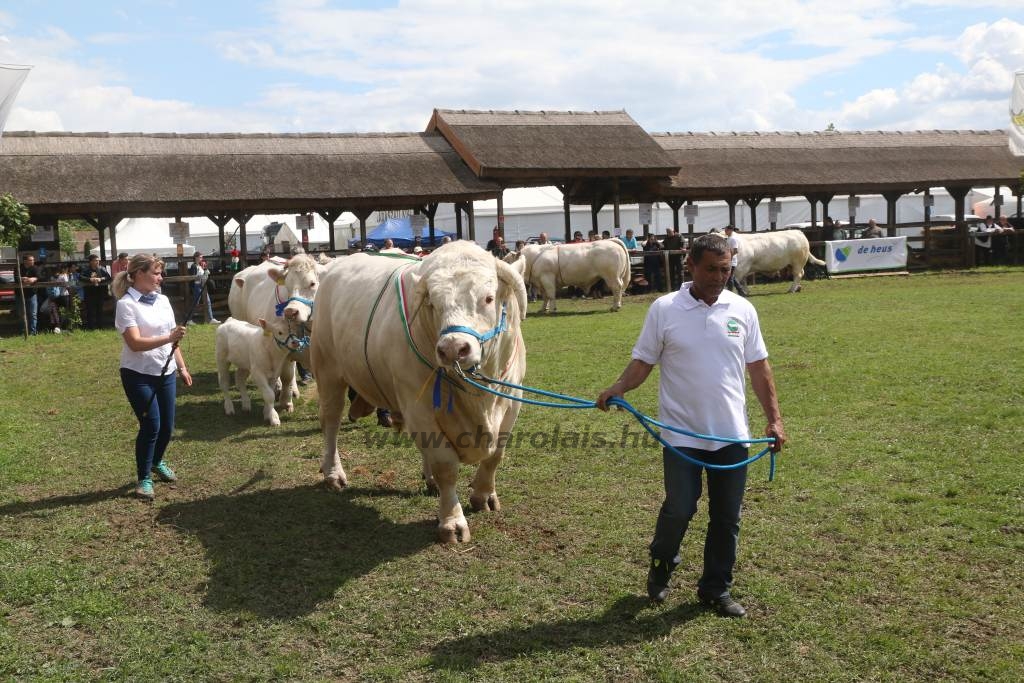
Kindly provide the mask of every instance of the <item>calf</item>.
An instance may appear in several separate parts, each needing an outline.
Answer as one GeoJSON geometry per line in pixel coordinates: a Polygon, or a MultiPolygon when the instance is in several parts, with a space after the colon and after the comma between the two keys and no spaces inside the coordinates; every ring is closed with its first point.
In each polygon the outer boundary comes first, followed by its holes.
{"type": "MultiPolygon", "coordinates": [[[[264,400],[264,417],[273,426],[280,426],[280,417],[274,405],[275,388],[283,366],[289,359],[289,352],[298,349],[301,342],[291,333],[288,323],[283,319],[274,319],[269,323],[260,317],[257,325],[228,317],[219,327],[216,334],[216,354],[219,384],[224,396],[224,410],[227,415],[234,415],[233,403],[229,393],[229,366],[236,366],[236,385],[241,395],[242,409],[247,412],[252,409],[246,385],[247,377],[252,377],[264,400]]],[[[278,407],[288,412],[294,410],[290,392],[281,390],[278,407]]]]}

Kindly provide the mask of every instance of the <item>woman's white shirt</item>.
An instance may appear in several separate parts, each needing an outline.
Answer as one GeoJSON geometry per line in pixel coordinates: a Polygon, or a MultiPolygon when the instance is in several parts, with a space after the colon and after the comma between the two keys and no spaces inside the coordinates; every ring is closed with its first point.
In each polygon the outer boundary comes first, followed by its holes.
{"type": "MultiPolygon", "coordinates": [[[[150,306],[139,301],[142,294],[131,286],[126,293],[117,301],[114,324],[118,332],[123,335],[128,328],[137,327],[141,338],[161,337],[168,334],[176,327],[174,313],[167,296],[157,293],[156,301],[150,306]]],[[[120,367],[130,369],[143,374],[160,375],[168,358],[172,353],[172,344],[168,343],[157,348],[146,351],[132,351],[125,342],[122,349],[120,367]]],[[[167,374],[172,374],[178,369],[173,357],[167,367],[167,374]]]]}

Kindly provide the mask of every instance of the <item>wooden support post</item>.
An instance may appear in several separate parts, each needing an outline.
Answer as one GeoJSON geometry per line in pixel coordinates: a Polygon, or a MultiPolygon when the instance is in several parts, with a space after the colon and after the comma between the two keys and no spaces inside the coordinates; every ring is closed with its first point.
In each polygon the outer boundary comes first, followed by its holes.
{"type": "Polygon", "coordinates": [[[225,226],[231,219],[231,215],[217,214],[208,214],[205,216],[218,227],[218,253],[223,257],[226,253],[225,226]]]}
{"type": "Polygon", "coordinates": [[[620,215],[620,185],[619,178],[615,177],[613,180],[613,234],[621,232],[620,215]]]}
{"type": "Polygon", "coordinates": [[[334,224],[337,219],[342,213],[342,209],[326,209],[316,211],[328,224],[329,234],[328,246],[329,250],[332,254],[336,251],[334,224]]]}
{"type": "Polygon", "coordinates": [[[887,204],[887,237],[896,237],[897,211],[897,202],[903,193],[899,191],[882,192],[887,204]]]}
{"type": "Polygon", "coordinates": [[[367,230],[367,220],[374,210],[375,209],[363,207],[354,211],[354,213],[358,219],[360,224],[360,240],[361,248],[365,249],[368,243],[367,230]]]}
{"type": "Polygon", "coordinates": [[[500,188],[497,197],[497,206],[496,225],[498,229],[498,233],[504,240],[504,217],[503,188],[500,188]]]}
{"type": "Polygon", "coordinates": [[[959,187],[955,186],[945,188],[949,194],[954,200],[954,209],[956,232],[959,237],[963,254],[963,262],[966,267],[975,267],[975,258],[973,241],[968,233],[967,226],[965,220],[965,199],[970,189],[969,187],[959,187]]]}
{"type": "Polygon", "coordinates": [[[426,205],[422,208],[422,212],[428,217],[428,226],[429,244],[432,248],[436,245],[435,224],[435,217],[438,206],[437,201],[426,205]]]}
{"type": "Polygon", "coordinates": [[[238,223],[240,262],[240,268],[245,268],[248,263],[246,226],[253,215],[248,213],[240,212],[231,217],[238,223]]]}
{"type": "Polygon", "coordinates": [[[756,233],[757,227],[757,216],[756,211],[757,207],[762,200],[762,197],[755,196],[744,199],[750,210],[751,222],[751,231],[756,233]]]}
{"type": "Polygon", "coordinates": [[[471,201],[467,203],[468,209],[468,219],[469,239],[472,241],[476,241],[475,219],[475,212],[474,203],[471,201]]]}
{"type": "Polygon", "coordinates": [[[818,201],[815,196],[807,195],[806,197],[810,203],[811,213],[811,227],[813,228],[817,227],[817,205],[818,201]]]}
{"type": "MultiPolygon", "coordinates": [[[[769,215],[770,225],[769,227],[770,231],[775,231],[777,228],[777,215],[775,220],[772,217],[770,207],[769,209],[769,215]]],[[[776,196],[771,196],[769,199],[770,203],[769,207],[776,202],[776,196]]]]}
{"type": "Polygon", "coordinates": [[[729,224],[736,226],[736,204],[738,200],[734,198],[730,199],[725,200],[728,206],[729,224]]]}
{"type": "MultiPolygon", "coordinates": [[[[692,244],[694,237],[694,224],[692,218],[688,217],[687,219],[688,233],[688,247],[692,244]]],[[[691,200],[687,200],[687,205],[692,207],[693,201],[691,200]]],[[[678,227],[676,227],[676,231],[678,234],[678,227]]]]}
{"type": "Polygon", "coordinates": [[[459,240],[463,239],[463,229],[462,218],[463,204],[458,202],[454,204],[456,224],[456,235],[459,240]]]}
{"type": "MultiPolygon", "coordinates": [[[[673,199],[667,200],[667,202],[672,211],[673,221],[673,229],[678,233],[680,229],[679,210],[683,204],[683,200],[673,199]]],[[[645,239],[647,236],[645,233],[645,239]]]]}

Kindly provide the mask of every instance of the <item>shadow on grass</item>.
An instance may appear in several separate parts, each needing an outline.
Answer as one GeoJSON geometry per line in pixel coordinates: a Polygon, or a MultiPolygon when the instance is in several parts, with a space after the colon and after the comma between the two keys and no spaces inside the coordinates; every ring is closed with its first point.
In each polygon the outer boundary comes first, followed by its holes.
{"type": "Polygon", "coordinates": [[[0,507],[0,516],[11,516],[40,511],[72,506],[82,506],[91,505],[113,499],[126,497],[133,493],[135,483],[128,483],[120,487],[99,491],[93,491],[76,494],[57,496],[38,500],[7,504],[0,507]]]}
{"type": "Polygon", "coordinates": [[[339,495],[319,488],[303,487],[255,491],[238,495],[223,495],[197,501],[168,505],[157,515],[157,521],[195,536],[205,548],[210,566],[205,605],[217,611],[245,610],[264,617],[289,619],[308,614],[324,601],[330,599],[341,586],[391,560],[419,552],[434,543],[436,523],[428,520],[400,525],[384,518],[376,509],[356,502],[359,496],[394,495],[416,495],[411,492],[392,490],[348,490],[339,495]]]}
{"type": "Polygon", "coordinates": [[[579,647],[587,648],[623,645],[665,637],[676,625],[690,621],[705,610],[697,603],[681,604],[671,610],[653,609],[647,597],[625,596],[614,602],[600,615],[589,619],[565,620],[538,624],[525,628],[509,629],[445,641],[435,647],[431,659],[431,665],[438,668],[458,670],[467,670],[488,662],[511,659],[539,652],[558,651],[579,647]]]}
{"type": "Polygon", "coordinates": [[[572,318],[606,314],[610,312],[610,303],[608,309],[573,311],[558,311],[545,313],[540,309],[528,314],[535,317],[568,318],[572,318]]]}

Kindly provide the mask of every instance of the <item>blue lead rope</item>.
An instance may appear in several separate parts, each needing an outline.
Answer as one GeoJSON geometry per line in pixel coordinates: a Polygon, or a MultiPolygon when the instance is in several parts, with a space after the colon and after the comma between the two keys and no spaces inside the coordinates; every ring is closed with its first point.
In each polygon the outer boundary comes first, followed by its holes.
{"type": "MultiPolygon", "coordinates": [[[[612,397],[607,404],[620,407],[633,415],[649,434],[671,452],[694,465],[710,469],[723,470],[739,469],[755,462],[770,453],[769,481],[773,481],[776,464],[776,453],[771,449],[775,441],[774,437],[742,439],[701,434],[666,424],[644,414],[622,398],[612,397]],[[727,443],[765,443],[769,445],[756,454],[738,463],[723,465],[704,462],[693,457],[668,444],[652,426],[695,438],[727,443]]],[[[595,401],[516,384],[484,376],[472,369],[465,373],[456,363],[456,369],[462,379],[474,387],[493,395],[531,405],[570,409],[597,408],[595,401]],[[491,384],[556,399],[562,402],[543,401],[516,396],[496,390],[482,383],[475,381],[472,376],[491,384]]]]}

